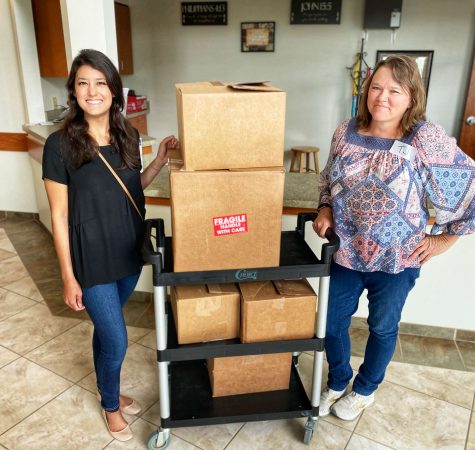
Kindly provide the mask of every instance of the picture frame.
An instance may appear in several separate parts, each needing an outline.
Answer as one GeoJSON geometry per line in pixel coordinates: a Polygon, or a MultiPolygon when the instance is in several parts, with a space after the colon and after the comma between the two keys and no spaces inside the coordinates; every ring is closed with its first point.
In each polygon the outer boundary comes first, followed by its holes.
{"type": "Polygon", "coordinates": [[[415,61],[419,69],[425,88],[427,98],[429,85],[434,50],[377,50],[376,57],[376,63],[387,58],[387,57],[398,54],[405,55],[412,57],[415,61]]]}
{"type": "Polygon", "coordinates": [[[271,21],[264,22],[241,22],[241,52],[275,52],[275,22],[271,21]]]}

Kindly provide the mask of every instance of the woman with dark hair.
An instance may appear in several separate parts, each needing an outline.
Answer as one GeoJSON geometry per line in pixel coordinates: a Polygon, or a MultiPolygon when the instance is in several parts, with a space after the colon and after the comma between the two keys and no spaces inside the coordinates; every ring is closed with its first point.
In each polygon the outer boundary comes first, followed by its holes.
{"type": "Polygon", "coordinates": [[[176,137],[170,136],[160,142],[157,156],[141,174],[140,141],[139,134],[120,113],[125,106],[120,75],[110,59],[97,50],[81,50],[73,62],[67,83],[69,111],[62,129],[50,135],[45,143],[43,161],[43,177],[52,215],[53,238],[62,274],[65,303],[75,311],[86,310],[94,324],[93,343],[93,355],[98,391],[107,428],[114,438],[123,441],[132,439],[132,433],[121,412],[136,414],[141,410],[136,401],[120,394],[120,373],[127,347],[127,332],[122,309],[135,287],[141,271],[140,242],[143,231],[143,218],[145,214],[144,190],[167,162],[169,149],[177,146],[176,137]]]}
{"type": "Polygon", "coordinates": [[[329,369],[328,381],[320,399],[320,415],[334,414],[344,420],[352,420],[374,402],[374,392],[382,381],[395,349],[401,312],[408,294],[419,276],[420,266],[431,258],[444,252],[455,243],[458,237],[475,231],[475,164],[439,126],[425,121],[425,90],[416,64],[411,57],[397,55],[380,62],[365,84],[356,118],[344,121],[334,133],[327,165],[321,175],[318,214],[312,227],[321,238],[331,226],[340,237],[341,245],[332,262],[325,346],[329,369]],[[349,329],[352,315],[357,311],[360,295],[367,289],[369,334],[363,362],[354,380],[350,394],[344,395],[353,374],[350,364],[350,344],[349,329]],[[437,214],[430,234],[425,234],[429,216],[427,204],[429,198],[437,214]]]}

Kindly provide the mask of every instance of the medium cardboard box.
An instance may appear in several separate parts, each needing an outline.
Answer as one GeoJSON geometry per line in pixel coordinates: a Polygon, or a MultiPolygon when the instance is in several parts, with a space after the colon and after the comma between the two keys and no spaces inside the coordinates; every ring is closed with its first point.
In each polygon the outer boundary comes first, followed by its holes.
{"type": "Polygon", "coordinates": [[[177,331],[178,343],[185,344],[210,341],[214,340],[235,338],[239,336],[240,312],[240,294],[236,284],[201,285],[185,285],[171,287],[171,304],[177,331]]]}
{"type": "Polygon", "coordinates": [[[275,267],[279,265],[280,253],[281,223],[283,202],[284,172],[282,168],[271,168],[264,170],[250,170],[184,171],[172,164],[170,171],[171,206],[173,245],[174,271],[194,271],[275,267]]]}
{"type": "Polygon", "coordinates": [[[247,90],[242,89],[243,84],[212,82],[182,83],[176,85],[176,96],[179,140],[187,170],[198,170],[265,167],[283,167],[286,92],[266,84],[248,86],[247,90]]]}
{"type": "Polygon", "coordinates": [[[285,390],[289,388],[292,353],[279,353],[277,354],[255,355],[231,357],[215,358],[208,359],[208,367],[213,397],[279,390],[285,390]]]}
{"type": "Polygon", "coordinates": [[[315,332],[316,296],[312,288],[306,280],[285,280],[281,281],[272,281],[240,283],[241,297],[241,341],[245,343],[254,342],[291,339],[301,339],[312,338],[315,332]]]}

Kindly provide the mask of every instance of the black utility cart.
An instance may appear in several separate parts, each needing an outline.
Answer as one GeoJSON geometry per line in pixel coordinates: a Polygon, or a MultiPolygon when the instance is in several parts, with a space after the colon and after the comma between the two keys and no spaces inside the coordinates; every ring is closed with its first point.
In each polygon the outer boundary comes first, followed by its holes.
{"type": "Polygon", "coordinates": [[[169,446],[171,428],[279,419],[308,417],[304,430],[304,443],[309,444],[318,421],[322,376],[323,354],[328,297],[331,255],[339,248],[339,239],[332,230],[328,230],[326,237],[329,242],[323,245],[321,259],[316,256],[305,241],[305,223],[315,219],[316,213],[300,213],[298,217],[296,230],[282,232],[281,241],[280,263],[279,267],[187,272],[173,272],[171,237],[165,237],[163,220],[159,219],[146,220],[146,233],[143,248],[143,259],[153,265],[154,304],[157,341],[157,355],[159,374],[159,392],[161,427],[149,438],[148,449],[163,449],[169,446]],[[287,340],[243,344],[237,339],[224,340],[198,344],[178,345],[174,322],[166,293],[167,286],[175,285],[225,283],[267,280],[300,279],[320,276],[316,330],[313,339],[287,340]],[[293,359],[289,389],[276,391],[213,398],[206,365],[206,358],[274,353],[293,352],[293,359]],[[306,394],[298,372],[298,354],[303,351],[314,351],[314,359],[311,400],[306,394]]]}

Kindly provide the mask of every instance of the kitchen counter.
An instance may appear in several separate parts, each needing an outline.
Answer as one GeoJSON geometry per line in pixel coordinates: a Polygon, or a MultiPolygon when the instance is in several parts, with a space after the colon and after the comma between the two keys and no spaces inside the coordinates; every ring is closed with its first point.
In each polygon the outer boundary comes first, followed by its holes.
{"type": "MultiPolygon", "coordinates": [[[[285,173],[284,196],[284,208],[316,209],[318,198],[318,176],[314,173],[285,173]]],[[[150,186],[146,188],[144,192],[147,198],[170,199],[170,190],[168,170],[164,168],[155,179],[150,186]]]]}
{"type": "MultiPolygon", "coordinates": [[[[43,146],[46,140],[49,135],[61,128],[62,123],[51,123],[47,122],[44,124],[24,124],[23,129],[28,135],[31,138],[43,146]]],[[[151,146],[158,141],[154,138],[144,134],[140,134],[142,141],[142,146],[144,147],[151,146]]],[[[38,152],[31,153],[30,151],[30,155],[36,160],[39,156],[41,161],[42,154],[38,155],[38,152]]]]}
{"type": "MultiPolygon", "coordinates": [[[[285,173],[284,198],[284,208],[311,209],[315,210],[318,199],[318,176],[314,173],[311,172],[307,173],[285,173]]],[[[49,135],[60,128],[62,124],[50,124],[46,125],[36,124],[25,124],[22,129],[29,135],[27,136],[35,141],[40,145],[29,149],[30,157],[41,164],[44,143],[49,135]]],[[[169,177],[167,168],[164,168],[161,172],[151,184],[144,192],[148,203],[154,203],[158,201],[162,204],[169,204],[170,192],[169,177]]],[[[143,147],[150,146],[157,142],[155,138],[141,134],[143,147]]]]}

